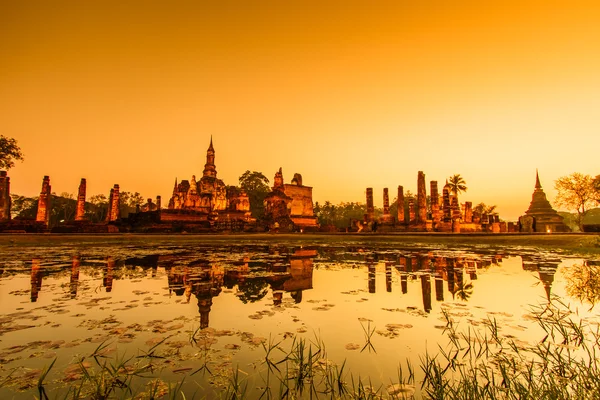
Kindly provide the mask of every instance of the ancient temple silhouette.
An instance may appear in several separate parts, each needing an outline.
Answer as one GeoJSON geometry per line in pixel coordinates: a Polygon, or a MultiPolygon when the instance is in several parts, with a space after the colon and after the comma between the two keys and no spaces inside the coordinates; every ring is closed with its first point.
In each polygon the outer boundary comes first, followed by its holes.
{"type": "Polygon", "coordinates": [[[564,224],[563,217],[558,214],[552,207],[550,203],[547,199],[540,182],[538,171],[536,169],[536,182],[530,205],[524,216],[519,217],[520,232],[544,232],[548,233],[555,232],[567,232],[571,230],[564,224]]]}

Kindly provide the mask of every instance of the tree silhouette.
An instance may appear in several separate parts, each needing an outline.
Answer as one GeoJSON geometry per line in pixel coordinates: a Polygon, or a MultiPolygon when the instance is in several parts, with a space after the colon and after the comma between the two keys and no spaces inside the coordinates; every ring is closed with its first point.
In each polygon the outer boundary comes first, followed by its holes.
{"type": "Polygon", "coordinates": [[[448,182],[452,191],[455,195],[457,195],[462,192],[466,192],[467,190],[466,182],[460,174],[456,174],[450,177],[449,176],[448,182]]]}
{"type": "Polygon", "coordinates": [[[8,170],[14,166],[14,161],[23,161],[24,159],[22,152],[15,139],[6,137],[0,134],[0,169],[8,170]]]}
{"type": "Polygon", "coordinates": [[[555,181],[555,188],[558,193],[554,203],[558,207],[564,207],[570,210],[576,210],[578,214],[578,223],[579,227],[583,232],[583,219],[588,211],[594,204],[596,200],[597,193],[594,187],[594,179],[589,175],[585,175],[577,172],[567,176],[561,177],[555,181]]]}

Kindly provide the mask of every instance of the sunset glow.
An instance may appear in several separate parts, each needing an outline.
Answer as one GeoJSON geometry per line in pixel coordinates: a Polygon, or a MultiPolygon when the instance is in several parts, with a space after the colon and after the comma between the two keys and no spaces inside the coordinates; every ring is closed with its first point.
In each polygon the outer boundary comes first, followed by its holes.
{"type": "Polygon", "coordinates": [[[76,193],[80,178],[87,178],[88,196],[107,192],[117,182],[123,191],[139,192],[145,197],[170,197],[174,180],[201,176],[211,135],[215,146],[218,177],[233,186],[246,170],[260,171],[271,180],[280,166],[287,184],[297,171],[312,189],[315,202],[365,201],[365,188],[374,187],[375,205],[382,207],[382,189],[387,186],[393,194],[399,184],[416,193],[417,171],[424,171],[427,182],[461,174],[469,188],[459,199],[496,205],[502,219],[516,220],[528,207],[534,187],[536,167],[549,201],[554,200],[553,180],[575,172],[599,175],[600,133],[600,3],[589,1],[427,1],[381,3],[281,1],[247,2],[14,2],[0,11],[0,134],[17,139],[26,159],[9,171],[12,193],[38,196],[44,174],[50,176],[54,193],[76,193]]]}

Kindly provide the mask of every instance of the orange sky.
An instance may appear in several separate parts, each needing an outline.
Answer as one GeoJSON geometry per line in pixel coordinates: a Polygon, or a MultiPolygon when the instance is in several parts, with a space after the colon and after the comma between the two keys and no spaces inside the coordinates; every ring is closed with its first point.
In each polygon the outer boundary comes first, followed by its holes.
{"type": "Polygon", "coordinates": [[[261,171],[271,180],[280,166],[288,183],[296,171],[313,190],[315,201],[364,201],[365,187],[374,187],[376,205],[382,206],[382,189],[387,186],[394,195],[399,184],[416,193],[417,170],[424,170],[427,180],[443,181],[452,174],[462,174],[469,189],[460,200],[497,205],[502,218],[515,219],[528,208],[537,169],[549,199],[554,200],[553,180],[573,172],[599,175],[600,108],[600,3],[596,1],[396,1],[392,2],[324,1],[172,1],[29,1],[3,5],[0,14],[0,134],[17,139],[27,158],[10,171],[12,193],[38,195],[43,175],[50,175],[53,191],[76,193],[80,178],[87,178],[89,195],[108,192],[114,183],[149,198],[161,194],[168,201],[175,180],[201,176],[209,140],[213,135],[218,177],[233,185],[246,169],[261,171]]]}

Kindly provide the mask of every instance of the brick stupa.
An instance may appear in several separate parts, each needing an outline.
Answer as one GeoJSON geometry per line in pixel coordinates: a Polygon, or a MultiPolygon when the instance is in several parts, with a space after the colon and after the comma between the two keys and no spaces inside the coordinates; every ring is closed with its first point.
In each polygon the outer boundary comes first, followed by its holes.
{"type": "Polygon", "coordinates": [[[538,171],[536,169],[536,180],[535,189],[532,196],[532,200],[529,207],[524,216],[520,218],[521,224],[530,226],[530,229],[521,229],[522,231],[543,232],[551,233],[552,232],[569,232],[570,230],[564,223],[563,217],[558,214],[556,210],[553,209],[549,201],[548,201],[540,183],[538,171]],[[531,223],[527,223],[529,219],[531,223]]]}

